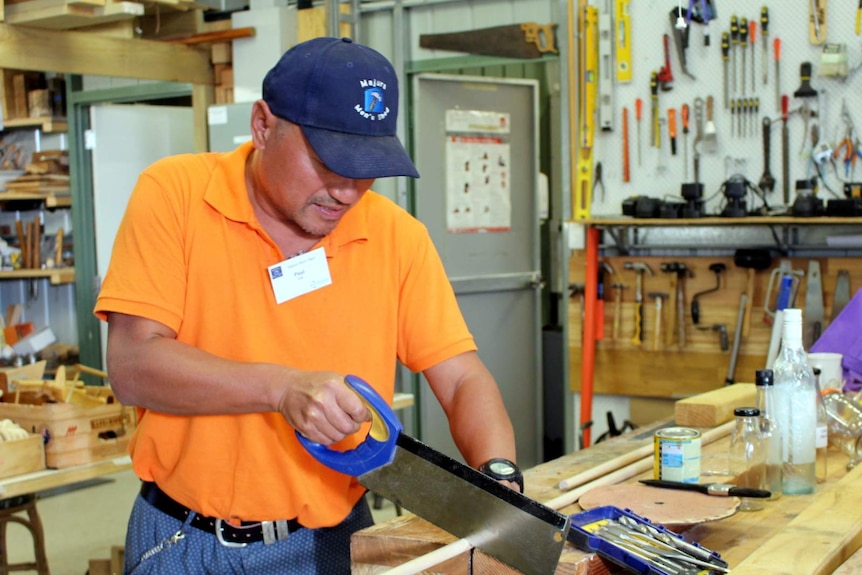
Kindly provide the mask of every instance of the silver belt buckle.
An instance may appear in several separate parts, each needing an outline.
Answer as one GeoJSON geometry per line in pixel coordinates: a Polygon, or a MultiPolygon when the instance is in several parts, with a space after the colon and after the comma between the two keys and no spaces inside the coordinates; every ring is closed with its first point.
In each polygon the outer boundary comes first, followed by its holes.
{"type": "Polygon", "coordinates": [[[287,538],[289,534],[289,529],[286,520],[278,520],[274,521],[265,521],[261,522],[261,526],[264,544],[269,545],[287,538]]]}

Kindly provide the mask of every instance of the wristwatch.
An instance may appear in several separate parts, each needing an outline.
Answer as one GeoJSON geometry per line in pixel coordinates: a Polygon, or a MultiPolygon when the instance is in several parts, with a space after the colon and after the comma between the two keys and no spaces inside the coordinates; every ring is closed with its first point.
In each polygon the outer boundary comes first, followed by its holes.
{"type": "Polygon", "coordinates": [[[507,459],[501,458],[493,458],[479,466],[478,470],[487,475],[497,480],[501,480],[513,482],[517,484],[521,493],[524,493],[524,484],[523,475],[519,467],[513,462],[507,459]]]}

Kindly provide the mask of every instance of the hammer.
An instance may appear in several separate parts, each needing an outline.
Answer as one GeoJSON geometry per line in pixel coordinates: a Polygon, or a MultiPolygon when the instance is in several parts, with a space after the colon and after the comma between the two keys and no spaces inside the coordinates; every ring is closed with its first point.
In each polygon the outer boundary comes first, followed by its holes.
{"type": "Polygon", "coordinates": [[[634,345],[638,346],[642,345],[643,333],[643,313],[644,301],[643,278],[644,273],[648,273],[651,276],[655,274],[648,264],[641,262],[625,262],[623,268],[636,271],[635,308],[634,334],[631,340],[634,345]]]}
{"type": "Polygon", "coordinates": [[[621,318],[622,292],[627,286],[618,282],[614,282],[611,286],[614,291],[614,305],[613,328],[613,339],[618,341],[619,337],[621,318]]]}
{"type": "Polygon", "coordinates": [[[654,339],[654,350],[659,351],[662,347],[662,334],[663,312],[663,300],[669,297],[669,293],[659,292],[650,292],[646,295],[655,300],[655,316],[654,339]]]}
{"type": "Polygon", "coordinates": [[[678,262],[661,263],[660,267],[663,272],[676,274],[676,315],[675,320],[678,333],[678,344],[680,348],[685,347],[685,312],[684,289],[684,281],[686,277],[693,277],[693,273],[684,263],[678,262]]]}

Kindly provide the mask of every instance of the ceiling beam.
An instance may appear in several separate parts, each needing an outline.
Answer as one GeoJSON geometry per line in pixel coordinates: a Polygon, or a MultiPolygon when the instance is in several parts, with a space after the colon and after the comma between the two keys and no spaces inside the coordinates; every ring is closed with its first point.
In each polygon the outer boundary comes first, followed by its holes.
{"type": "Polygon", "coordinates": [[[153,40],[113,38],[87,32],[59,31],[11,25],[0,23],[0,68],[117,77],[200,84],[213,84],[214,80],[208,51],[200,47],[172,44],[153,40]]]}

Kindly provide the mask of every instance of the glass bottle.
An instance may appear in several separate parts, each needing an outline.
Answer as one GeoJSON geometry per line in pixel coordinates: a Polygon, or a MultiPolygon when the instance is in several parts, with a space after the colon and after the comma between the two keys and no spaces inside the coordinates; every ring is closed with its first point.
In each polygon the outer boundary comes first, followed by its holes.
{"type": "Polygon", "coordinates": [[[781,474],[782,464],[782,446],[781,431],[777,424],[774,412],[774,379],[772,370],[765,369],[756,371],[755,376],[757,407],[760,411],[760,427],[766,453],[765,462],[764,488],[771,492],[771,500],[780,498],[782,493],[782,478],[781,474]]]}
{"type": "Polygon", "coordinates": [[[808,494],[813,492],[816,482],[815,468],[816,452],[817,404],[814,377],[802,345],[802,319],[801,310],[797,308],[783,309],[783,333],[781,347],[773,367],[774,376],[775,414],[782,438],[782,491],[784,495],[808,494]]]}
{"type": "MultiPolygon", "coordinates": [[[[734,410],[736,421],[730,440],[729,462],[730,472],[735,478],[735,484],[739,486],[760,489],[764,489],[766,451],[760,428],[760,410],[752,407],[741,407],[734,410]]],[[[763,509],[760,501],[742,497],[739,511],[753,511],[763,509]]]]}
{"type": "Polygon", "coordinates": [[[821,392],[820,383],[820,378],[821,370],[818,368],[812,368],[817,396],[816,451],[815,474],[817,483],[821,483],[825,482],[827,475],[828,439],[828,416],[821,392]]]}
{"type": "Polygon", "coordinates": [[[846,466],[848,470],[854,468],[862,459],[862,406],[858,402],[838,391],[829,391],[822,396],[829,418],[829,441],[851,459],[846,466]]]}

